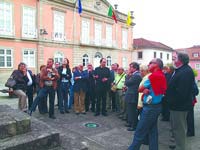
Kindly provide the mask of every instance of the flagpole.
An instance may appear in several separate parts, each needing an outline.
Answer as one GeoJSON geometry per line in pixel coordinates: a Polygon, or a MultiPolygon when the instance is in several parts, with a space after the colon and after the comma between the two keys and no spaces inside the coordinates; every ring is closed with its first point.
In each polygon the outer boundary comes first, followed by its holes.
{"type": "MultiPolygon", "coordinates": [[[[74,56],[76,52],[76,46],[75,46],[77,42],[76,41],[76,8],[77,0],[74,0],[75,6],[74,5],[73,18],[73,49],[72,54],[74,59],[74,56]]],[[[73,66],[75,62],[73,60],[72,64],[73,62],[73,66]]]]}

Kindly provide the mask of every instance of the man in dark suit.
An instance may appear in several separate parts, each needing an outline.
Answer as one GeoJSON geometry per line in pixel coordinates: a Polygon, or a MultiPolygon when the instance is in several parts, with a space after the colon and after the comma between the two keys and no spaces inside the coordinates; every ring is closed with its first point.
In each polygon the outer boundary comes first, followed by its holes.
{"type": "Polygon", "coordinates": [[[100,108],[102,108],[102,110],[101,111],[103,116],[107,116],[106,109],[106,96],[108,91],[110,87],[110,72],[109,68],[106,67],[106,59],[104,58],[103,57],[100,61],[100,66],[95,68],[95,76],[94,76],[96,80],[96,97],[97,95],[96,111],[95,116],[99,116],[100,114],[100,108]],[[101,105],[102,102],[102,107],[100,107],[101,105]]]}
{"type": "Polygon", "coordinates": [[[125,85],[127,88],[125,95],[125,99],[127,107],[128,124],[125,126],[130,127],[126,130],[130,131],[134,131],[137,125],[138,119],[138,112],[137,108],[138,98],[138,88],[140,83],[142,79],[141,75],[139,71],[139,64],[135,62],[132,62],[129,66],[129,71],[126,77],[125,81],[125,85]]]}
{"type": "Polygon", "coordinates": [[[90,103],[91,105],[91,111],[94,112],[95,112],[95,85],[94,72],[92,64],[89,63],[87,66],[87,68],[86,72],[88,72],[89,78],[88,76],[87,83],[88,89],[86,93],[85,102],[85,108],[86,112],[89,111],[90,107],[90,103]]]}

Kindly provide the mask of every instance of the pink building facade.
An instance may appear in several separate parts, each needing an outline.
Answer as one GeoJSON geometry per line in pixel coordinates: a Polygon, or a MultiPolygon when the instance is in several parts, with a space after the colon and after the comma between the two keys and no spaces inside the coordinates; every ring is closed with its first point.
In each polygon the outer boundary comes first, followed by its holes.
{"type": "Polygon", "coordinates": [[[82,63],[85,67],[88,63],[92,63],[95,67],[99,65],[99,61],[102,57],[107,58],[107,64],[109,68],[112,63],[118,62],[120,66],[127,67],[132,60],[132,47],[133,23],[130,27],[126,25],[126,21],[127,15],[116,11],[118,21],[117,25],[112,18],[107,15],[110,4],[104,0],[82,0],[82,6],[83,10],[81,14],[78,13],[77,1],[71,0],[2,0],[0,3],[0,69],[1,75],[0,80],[0,84],[4,84],[6,80],[12,71],[17,68],[18,64],[21,62],[25,62],[29,68],[35,73],[38,73],[40,65],[46,64],[48,58],[53,58],[57,62],[61,62],[66,57],[70,60],[70,67],[72,67],[82,63]]]}
{"type": "Polygon", "coordinates": [[[198,72],[198,76],[196,78],[197,81],[200,81],[200,46],[192,46],[194,47],[186,48],[176,49],[177,52],[182,51],[180,52],[184,52],[188,54],[190,59],[189,65],[198,72]]]}

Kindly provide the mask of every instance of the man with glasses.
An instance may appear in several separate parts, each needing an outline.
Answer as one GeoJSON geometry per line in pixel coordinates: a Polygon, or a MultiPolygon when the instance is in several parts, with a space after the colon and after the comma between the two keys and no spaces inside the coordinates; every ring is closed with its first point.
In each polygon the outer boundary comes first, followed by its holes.
{"type": "Polygon", "coordinates": [[[149,144],[149,149],[152,150],[158,150],[158,132],[157,123],[158,117],[161,111],[161,103],[163,95],[164,95],[167,88],[166,80],[164,75],[162,71],[163,65],[163,63],[161,59],[155,58],[149,63],[148,68],[151,73],[148,78],[139,88],[139,92],[143,93],[142,100],[143,98],[143,109],[140,116],[140,119],[136,128],[133,141],[131,145],[129,146],[128,150],[139,150],[141,145],[142,144],[148,142],[149,144]]]}
{"type": "Polygon", "coordinates": [[[173,73],[171,78],[169,81],[168,87],[166,95],[167,99],[169,103],[170,111],[170,120],[172,128],[172,134],[174,135],[175,141],[175,145],[170,145],[170,149],[171,148],[178,150],[188,150],[190,149],[186,141],[186,137],[187,123],[186,119],[187,117],[188,111],[192,109],[193,92],[194,78],[194,74],[191,67],[188,65],[189,61],[189,57],[187,54],[183,53],[177,53],[177,55],[173,57],[173,64],[175,68],[175,72],[173,73]]]}

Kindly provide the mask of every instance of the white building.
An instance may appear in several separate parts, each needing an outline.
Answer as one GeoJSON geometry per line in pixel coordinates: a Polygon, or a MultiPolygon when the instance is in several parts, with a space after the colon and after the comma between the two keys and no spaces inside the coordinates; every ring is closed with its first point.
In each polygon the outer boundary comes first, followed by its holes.
{"type": "Polygon", "coordinates": [[[148,65],[149,62],[154,58],[159,58],[163,60],[164,65],[172,63],[172,55],[173,49],[170,47],[163,44],[159,42],[150,41],[143,38],[133,39],[133,46],[134,50],[133,55],[133,60],[137,62],[142,65],[148,65]]]}

